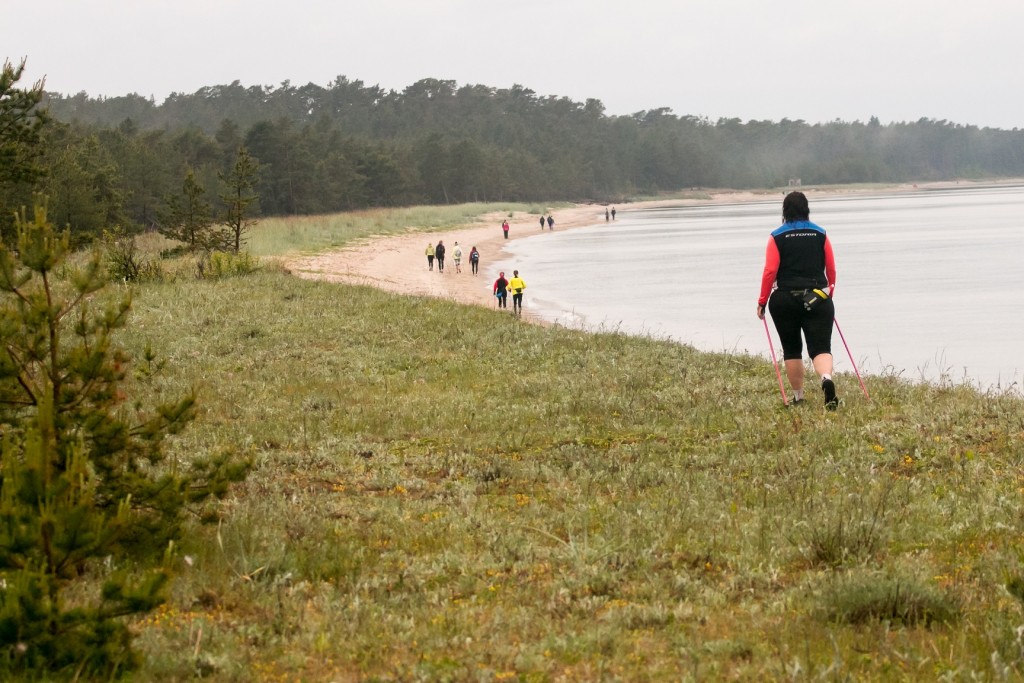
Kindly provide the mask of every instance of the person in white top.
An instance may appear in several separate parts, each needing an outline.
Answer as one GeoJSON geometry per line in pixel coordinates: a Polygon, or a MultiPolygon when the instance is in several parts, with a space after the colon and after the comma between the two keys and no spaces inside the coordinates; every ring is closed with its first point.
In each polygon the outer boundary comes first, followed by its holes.
{"type": "Polygon", "coordinates": [[[456,241],[454,245],[452,254],[454,262],[455,268],[455,273],[461,273],[461,269],[460,265],[462,256],[462,249],[457,241],[456,241]]]}

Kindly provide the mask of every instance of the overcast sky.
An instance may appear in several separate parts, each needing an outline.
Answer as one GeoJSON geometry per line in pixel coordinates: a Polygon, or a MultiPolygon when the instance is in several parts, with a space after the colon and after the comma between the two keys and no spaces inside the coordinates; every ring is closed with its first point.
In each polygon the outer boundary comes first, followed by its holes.
{"type": "Polygon", "coordinates": [[[679,115],[749,120],[864,121],[875,115],[884,123],[928,118],[1005,129],[1024,128],[1021,39],[1024,34],[1024,1],[980,0],[947,3],[939,0],[593,0],[185,0],[12,0],[0,10],[0,59],[28,59],[26,85],[45,76],[47,91],[112,96],[135,93],[161,101],[169,94],[238,81],[244,86],[312,83],[328,87],[339,75],[397,91],[425,77],[503,88],[519,83],[540,95],[601,100],[611,116],[664,107],[679,115]]]}

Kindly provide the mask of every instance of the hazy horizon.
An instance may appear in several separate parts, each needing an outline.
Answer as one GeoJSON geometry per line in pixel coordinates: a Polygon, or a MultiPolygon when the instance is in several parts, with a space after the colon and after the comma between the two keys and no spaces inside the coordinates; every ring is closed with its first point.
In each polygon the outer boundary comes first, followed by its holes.
{"type": "Polygon", "coordinates": [[[783,9],[753,0],[684,3],[650,0],[598,7],[580,0],[527,0],[513,4],[488,0],[381,0],[375,3],[291,8],[290,12],[263,0],[153,2],[52,0],[46,3],[16,3],[5,9],[0,38],[6,60],[28,59],[25,83],[45,78],[49,92],[105,98],[136,94],[162,103],[171,93],[192,94],[201,88],[238,82],[246,87],[311,83],[326,87],[339,75],[397,92],[426,77],[503,89],[518,83],[542,96],[600,100],[612,117],[667,107],[677,114],[709,119],[835,121],[913,122],[923,118],[1007,130],[1024,127],[1024,93],[1006,85],[1016,82],[1018,28],[1024,24],[1024,4],[1005,0],[979,0],[969,8],[912,0],[896,3],[868,0],[850,6],[795,0],[783,9]]]}

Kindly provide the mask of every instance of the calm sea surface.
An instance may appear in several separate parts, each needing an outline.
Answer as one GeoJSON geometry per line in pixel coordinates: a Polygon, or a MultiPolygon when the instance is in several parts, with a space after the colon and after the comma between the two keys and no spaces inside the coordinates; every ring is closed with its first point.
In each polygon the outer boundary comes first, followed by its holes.
{"type": "MultiPolygon", "coordinates": [[[[836,318],[860,372],[868,374],[895,373],[912,380],[948,380],[1017,391],[1024,382],[1024,186],[916,192],[908,194],[811,200],[811,220],[827,229],[837,260],[836,318]]],[[[768,234],[781,223],[781,193],[776,200],[744,204],[631,211],[620,207],[617,221],[579,230],[547,232],[508,244],[507,258],[487,271],[493,278],[499,269],[518,268],[528,285],[526,307],[560,324],[669,338],[709,351],[745,351],[768,357],[768,341],[755,309],[768,234]]],[[[853,370],[839,334],[833,334],[833,353],[839,373],[853,370]]],[[[775,347],[779,348],[774,326],[769,325],[775,347]]]]}

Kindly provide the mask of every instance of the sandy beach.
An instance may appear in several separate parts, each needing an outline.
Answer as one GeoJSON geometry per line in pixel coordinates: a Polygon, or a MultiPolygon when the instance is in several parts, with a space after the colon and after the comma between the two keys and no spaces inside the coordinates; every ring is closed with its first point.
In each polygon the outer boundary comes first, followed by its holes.
{"type": "MultiPolygon", "coordinates": [[[[447,299],[466,304],[494,307],[493,280],[488,275],[488,264],[504,259],[503,248],[509,241],[550,233],[547,229],[541,230],[537,214],[517,212],[510,218],[504,213],[499,212],[482,217],[478,223],[447,232],[416,232],[373,239],[367,243],[320,254],[287,259],[286,265],[296,276],[334,282],[369,285],[403,294],[447,299]],[[445,273],[428,270],[425,250],[428,243],[435,244],[442,239],[447,249],[445,273]],[[474,277],[467,257],[473,245],[481,252],[480,274],[474,277]],[[456,242],[463,247],[462,273],[456,272],[451,252],[456,242]],[[510,223],[509,240],[503,238],[501,223],[507,217],[510,223]]],[[[751,202],[777,198],[781,202],[784,191],[710,191],[707,199],[672,199],[615,205],[620,218],[625,211],[650,208],[751,202]]],[[[555,232],[605,224],[605,205],[591,204],[573,206],[553,211],[555,232]]],[[[844,195],[893,193],[947,187],[969,187],[971,182],[901,185],[884,188],[794,188],[804,191],[810,200],[844,195]]],[[[527,284],[524,317],[535,322],[542,322],[529,314],[529,269],[522,269],[522,275],[527,284]]]]}
{"type": "MultiPolygon", "coordinates": [[[[550,233],[548,229],[541,231],[537,214],[515,213],[510,219],[506,213],[493,213],[485,216],[477,223],[449,232],[419,232],[373,239],[369,243],[287,261],[287,268],[300,277],[354,284],[370,285],[390,291],[416,296],[428,296],[488,307],[495,307],[495,299],[492,293],[493,278],[488,276],[488,264],[503,259],[502,249],[509,241],[550,233]],[[435,244],[442,239],[447,249],[444,273],[439,272],[435,263],[433,270],[429,270],[425,252],[428,243],[435,244]],[[474,245],[481,254],[479,275],[472,275],[468,253],[474,245]],[[452,251],[457,242],[463,249],[461,273],[456,272],[452,251]],[[508,219],[510,227],[508,240],[504,238],[501,224],[503,219],[508,219]]],[[[605,222],[604,206],[580,205],[554,211],[555,231],[574,229],[605,222]]],[[[524,316],[530,319],[529,308],[525,305],[524,316]]],[[[523,275],[529,289],[529,275],[524,271],[523,275]]]]}
{"type": "MultiPolygon", "coordinates": [[[[443,298],[466,304],[494,307],[493,278],[488,277],[488,264],[504,259],[503,249],[511,240],[551,233],[548,229],[541,230],[537,214],[517,212],[510,219],[506,213],[498,212],[481,217],[478,223],[447,232],[411,232],[406,234],[376,238],[367,243],[311,256],[296,257],[286,261],[286,267],[299,277],[343,283],[368,285],[407,295],[443,298]],[[445,273],[428,270],[425,250],[428,243],[435,244],[442,239],[447,249],[445,273]],[[479,275],[472,275],[468,254],[474,245],[481,254],[479,275]],[[456,242],[463,247],[462,272],[457,274],[451,254],[456,242]],[[508,219],[510,227],[508,240],[504,238],[501,225],[503,219],[508,219]]],[[[552,211],[555,231],[578,229],[605,223],[605,205],[574,205],[552,211]]],[[[765,199],[766,195],[747,192],[726,192],[712,195],[712,199],[689,200],[679,199],[630,203],[615,207],[619,212],[646,208],[714,203],[732,203],[765,199]]],[[[524,269],[522,275],[528,286],[523,317],[540,322],[529,314],[529,273],[524,269]]]]}

